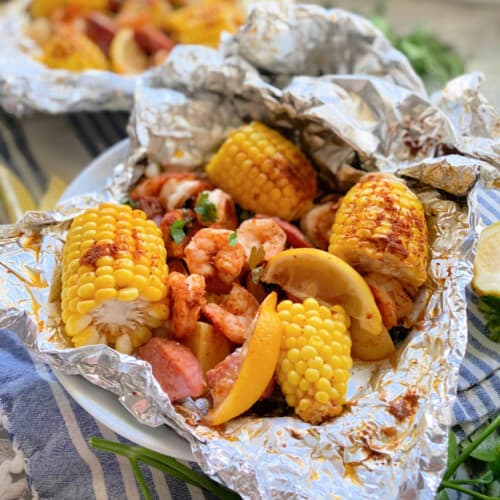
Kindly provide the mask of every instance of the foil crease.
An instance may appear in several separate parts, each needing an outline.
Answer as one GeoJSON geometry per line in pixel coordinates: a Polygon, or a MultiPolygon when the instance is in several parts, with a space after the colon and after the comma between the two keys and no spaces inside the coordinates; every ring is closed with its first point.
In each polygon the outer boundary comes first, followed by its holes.
{"type": "Polygon", "coordinates": [[[479,92],[480,77],[474,74],[455,79],[432,102],[402,55],[396,53],[370,24],[344,11],[302,6],[256,8],[241,31],[218,51],[197,47],[177,47],[163,66],[143,77],[137,89],[129,130],[131,142],[128,162],[116,168],[108,186],[98,193],[76,197],[49,213],[32,212],[16,225],[0,228],[0,327],[16,330],[27,346],[55,368],[77,374],[116,393],[123,405],[145,425],[167,424],[189,440],[195,457],[204,471],[239,492],[245,498],[392,498],[396,499],[433,498],[446,465],[448,427],[452,422],[451,409],[455,399],[459,368],[467,345],[466,288],[471,278],[475,242],[482,225],[478,213],[477,194],[480,189],[500,187],[500,162],[496,115],[479,92]],[[415,311],[419,319],[392,359],[374,363],[355,362],[344,413],[333,421],[316,427],[291,417],[242,417],[216,430],[196,424],[203,411],[203,399],[172,407],[145,363],[101,345],[70,350],[62,333],[59,306],[61,250],[70,219],[76,214],[104,199],[120,201],[148,162],[159,162],[174,170],[200,168],[232,129],[251,119],[261,119],[295,140],[310,155],[324,178],[345,189],[365,170],[385,170],[402,175],[424,203],[430,235],[429,277],[416,302],[415,311]],[[328,70],[338,74],[320,76],[334,51],[328,70]],[[365,74],[341,74],[355,69],[365,74]],[[264,45],[254,33],[265,35],[264,45]]]}

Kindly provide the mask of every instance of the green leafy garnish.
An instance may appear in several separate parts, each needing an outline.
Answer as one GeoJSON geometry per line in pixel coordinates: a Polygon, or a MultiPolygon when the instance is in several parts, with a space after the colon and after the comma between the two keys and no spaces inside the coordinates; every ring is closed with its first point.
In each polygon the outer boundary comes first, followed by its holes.
{"type": "Polygon", "coordinates": [[[459,451],[455,435],[450,431],[448,449],[448,465],[436,498],[440,500],[445,500],[449,497],[444,490],[452,489],[476,498],[484,500],[493,500],[499,498],[498,493],[500,489],[500,442],[499,438],[500,420],[500,414],[488,425],[483,429],[478,430],[462,447],[461,453],[459,451]],[[473,467],[472,471],[476,472],[468,479],[452,479],[459,467],[465,463],[473,467]],[[466,485],[473,486],[473,489],[466,488],[466,485]]]}
{"type": "Polygon", "coordinates": [[[151,500],[152,496],[147,487],[145,479],[137,463],[142,462],[147,465],[154,467],[180,480],[203,489],[215,495],[222,500],[239,500],[240,496],[231,490],[213,481],[206,476],[196,472],[174,459],[140,446],[132,446],[106,440],[100,438],[92,437],[89,441],[91,447],[101,451],[113,453],[128,458],[134,472],[135,476],[145,500],[151,500]]]}
{"type": "Polygon", "coordinates": [[[479,310],[483,313],[487,321],[487,327],[489,334],[490,339],[496,342],[500,342],[500,297],[488,296],[484,296],[479,298],[478,305],[479,310]]]}
{"type": "Polygon", "coordinates": [[[215,204],[209,200],[209,191],[204,191],[199,196],[195,206],[194,210],[201,218],[201,222],[206,223],[214,223],[217,219],[217,210],[215,204]]]}
{"type": "Polygon", "coordinates": [[[238,242],[237,237],[237,233],[238,232],[234,231],[228,236],[228,239],[230,246],[235,247],[238,242]]]}
{"type": "Polygon", "coordinates": [[[422,78],[429,87],[437,87],[445,83],[449,80],[461,74],[466,70],[463,60],[453,48],[442,41],[434,34],[423,28],[418,28],[409,34],[401,37],[392,29],[385,16],[385,2],[378,2],[375,15],[369,18],[377,28],[381,30],[395,48],[401,51],[406,56],[418,75],[422,78]]]}
{"type": "Polygon", "coordinates": [[[177,244],[181,244],[186,236],[186,231],[185,233],[187,221],[183,220],[176,220],[172,225],[170,229],[170,235],[173,241],[177,244]]]}

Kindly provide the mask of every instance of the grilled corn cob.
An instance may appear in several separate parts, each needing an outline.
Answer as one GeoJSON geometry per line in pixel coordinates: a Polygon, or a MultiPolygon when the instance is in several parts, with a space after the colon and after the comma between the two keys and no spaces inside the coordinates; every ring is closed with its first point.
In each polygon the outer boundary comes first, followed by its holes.
{"type": "Polygon", "coordinates": [[[67,30],[62,30],[53,35],[46,44],[40,61],[50,68],[61,69],[65,69],[71,71],[79,71],[89,69],[108,70],[108,63],[104,54],[98,46],[89,38],[81,33],[69,29],[67,30]]]}
{"type": "Polygon", "coordinates": [[[297,147],[277,132],[258,122],[253,122],[231,133],[216,155],[211,160],[206,168],[210,180],[233,197],[238,204],[245,209],[290,220],[300,217],[311,205],[316,192],[317,183],[315,170],[297,147]]]}
{"type": "Polygon", "coordinates": [[[426,280],[426,271],[428,255],[428,235],[423,206],[415,194],[400,180],[393,175],[380,173],[372,173],[364,176],[346,195],[342,201],[336,215],[330,238],[329,252],[343,259],[361,273],[377,272],[399,279],[403,284],[418,287],[426,280]]]}
{"type": "Polygon", "coordinates": [[[164,27],[169,31],[178,42],[186,44],[197,44],[215,47],[219,45],[221,32],[226,31],[230,33],[234,33],[244,21],[244,13],[234,1],[219,2],[214,2],[211,0],[205,0],[182,8],[174,11],[165,17],[165,23],[164,27]]]}
{"type": "Polygon", "coordinates": [[[30,12],[33,17],[48,16],[54,11],[59,8],[67,6],[82,13],[99,10],[100,11],[104,11],[108,9],[109,5],[109,0],[31,0],[29,8],[30,12]]]}
{"type": "Polygon", "coordinates": [[[105,343],[124,353],[130,353],[133,349],[146,342],[151,336],[150,328],[159,327],[168,315],[168,309],[163,300],[166,295],[165,279],[168,273],[166,262],[166,252],[160,231],[153,222],[146,219],[146,214],[139,210],[132,210],[129,206],[104,203],[77,216],[70,227],[63,253],[62,290],[62,317],[67,334],[75,347],[99,343],[105,343]]]}
{"type": "Polygon", "coordinates": [[[284,332],[277,372],[278,382],[289,406],[294,407],[296,413],[302,420],[314,424],[318,424],[341,413],[345,398],[352,360],[350,353],[351,349],[351,339],[348,331],[350,320],[342,307],[337,305],[330,309],[319,305],[315,299],[307,298],[302,303],[293,303],[287,299],[278,305],[278,314],[284,327],[284,332]]]}

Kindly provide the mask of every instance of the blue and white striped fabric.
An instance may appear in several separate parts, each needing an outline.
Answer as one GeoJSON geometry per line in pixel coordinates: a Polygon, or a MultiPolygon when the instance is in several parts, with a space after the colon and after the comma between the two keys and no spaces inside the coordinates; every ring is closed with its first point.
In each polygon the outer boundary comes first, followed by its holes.
{"type": "MultiPolygon", "coordinates": [[[[87,445],[88,438],[94,436],[123,441],[119,436],[95,420],[70,397],[55,378],[48,367],[35,362],[13,334],[0,331],[0,421],[7,422],[10,437],[26,458],[28,477],[32,490],[41,499],[139,499],[140,495],[131,469],[127,461],[108,454],[94,453],[87,445]]],[[[41,198],[50,175],[56,175],[69,182],[93,158],[124,137],[128,116],[123,113],[82,113],[57,117],[37,115],[20,121],[0,112],[0,156],[28,187],[37,199],[41,198]]],[[[454,411],[454,422],[462,437],[470,433],[485,420],[500,411],[500,344],[493,343],[488,338],[483,319],[476,306],[477,298],[468,289],[470,339],[466,357],[460,372],[458,399],[454,411]]],[[[209,495],[149,468],[142,468],[155,498],[180,500],[194,498],[209,498],[209,495]]],[[[500,192],[480,192],[481,215],[487,225],[500,219],[500,192]]]]}
{"type": "MultiPolygon", "coordinates": [[[[454,408],[454,421],[458,426],[456,430],[460,437],[466,437],[485,421],[500,412],[500,344],[494,342],[489,339],[484,319],[477,307],[478,298],[469,287],[466,291],[468,303],[469,340],[465,358],[461,366],[457,401],[454,408]]],[[[478,195],[481,216],[485,225],[489,225],[500,220],[500,190],[481,190],[478,195]]]]}

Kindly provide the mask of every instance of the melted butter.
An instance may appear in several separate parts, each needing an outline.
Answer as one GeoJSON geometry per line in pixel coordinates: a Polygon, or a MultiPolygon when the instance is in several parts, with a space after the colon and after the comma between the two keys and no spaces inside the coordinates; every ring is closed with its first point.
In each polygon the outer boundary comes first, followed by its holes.
{"type": "Polygon", "coordinates": [[[35,255],[34,255],[37,262],[39,259],[40,252],[41,236],[38,234],[35,235],[28,236],[20,240],[20,245],[25,249],[29,249],[33,251],[35,255]]]}
{"type": "Polygon", "coordinates": [[[359,485],[361,484],[359,479],[356,473],[356,469],[355,465],[348,463],[344,463],[344,476],[345,478],[349,478],[353,483],[359,485]]]}

